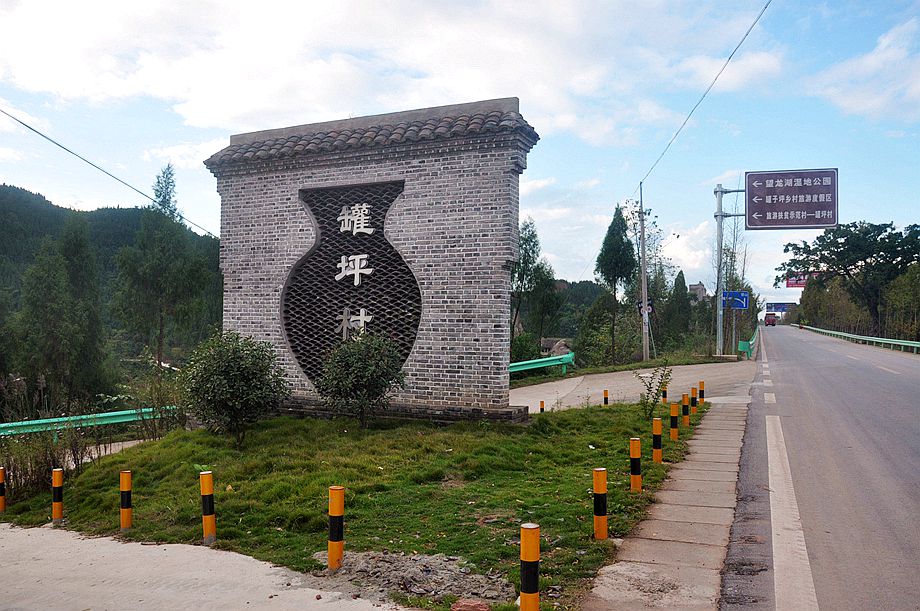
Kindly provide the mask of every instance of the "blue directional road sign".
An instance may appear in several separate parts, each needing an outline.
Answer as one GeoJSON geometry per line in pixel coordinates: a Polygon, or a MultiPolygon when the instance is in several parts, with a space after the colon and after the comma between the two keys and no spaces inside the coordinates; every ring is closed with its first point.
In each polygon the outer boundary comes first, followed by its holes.
{"type": "Polygon", "coordinates": [[[723,291],[722,298],[722,308],[741,309],[748,309],[750,296],[748,291],[723,291]]]}
{"type": "Polygon", "coordinates": [[[765,307],[767,312],[787,312],[793,307],[798,305],[797,303],[785,302],[779,302],[777,303],[766,303],[765,307]]]}

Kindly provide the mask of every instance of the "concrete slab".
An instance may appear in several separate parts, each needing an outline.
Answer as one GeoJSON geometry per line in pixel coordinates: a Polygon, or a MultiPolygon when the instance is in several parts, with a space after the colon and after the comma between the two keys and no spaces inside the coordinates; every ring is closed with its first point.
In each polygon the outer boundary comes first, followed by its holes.
{"type": "Polygon", "coordinates": [[[740,449],[742,445],[731,442],[718,443],[709,442],[690,441],[688,444],[689,449],[693,452],[708,454],[736,454],[740,449]]]}
{"type": "MultiPolygon", "coordinates": [[[[707,492],[735,494],[736,490],[736,481],[732,481],[680,479],[669,478],[662,487],[661,490],[694,492],[707,492]]],[[[719,472],[707,472],[719,474],[719,472]]]]}
{"type": "Polygon", "coordinates": [[[715,440],[719,441],[724,440],[743,440],[743,433],[734,431],[701,431],[697,430],[691,439],[694,440],[715,440]]]}
{"type": "Polygon", "coordinates": [[[734,519],[734,510],[727,508],[705,507],[696,506],[678,505],[660,503],[652,506],[648,514],[649,519],[685,522],[694,522],[726,525],[730,527],[734,519]]]}
{"type": "Polygon", "coordinates": [[[729,542],[730,526],[726,525],[653,520],[644,520],[634,532],[634,536],[648,539],[676,541],[690,543],[727,546],[729,542]]]}
{"type": "Polygon", "coordinates": [[[740,452],[736,452],[728,455],[707,453],[692,451],[686,456],[688,460],[704,461],[709,462],[720,462],[732,464],[738,464],[740,457],[740,452]]]}
{"type": "Polygon", "coordinates": [[[719,570],[701,569],[684,566],[678,567],[657,565],[637,562],[618,562],[600,569],[593,589],[578,605],[582,611],[625,611],[655,609],[716,611],[721,584],[719,570]]]}
{"type": "Polygon", "coordinates": [[[722,462],[712,462],[707,460],[697,459],[689,459],[681,463],[685,469],[723,471],[737,473],[738,471],[738,463],[722,462]]]}
{"type": "Polygon", "coordinates": [[[686,566],[705,569],[721,570],[726,552],[726,548],[722,546],[638,538],[631,537],[624,540],[623,545],[618,549],[617,556],[619,560],[676,566],[686,566]]]}
{"type": "Polygon", "coordinates": [[[673,481],[696,480],[709,481],[730,482],[735,486],[737,479],[737,473],[730,471],[712,471],[689,469],[675,469],[669,470],[669,479],[673,481]]]}
{"type": "Polygon", "coordinates": [[[657,493],[656,498],[662,503],[677,505],[687,505],[701,507],[734,508],[736,503],[736,496],[734,491],[730,493],[702,492],[672,491],[668,491],[662,490],[657,493]]]}

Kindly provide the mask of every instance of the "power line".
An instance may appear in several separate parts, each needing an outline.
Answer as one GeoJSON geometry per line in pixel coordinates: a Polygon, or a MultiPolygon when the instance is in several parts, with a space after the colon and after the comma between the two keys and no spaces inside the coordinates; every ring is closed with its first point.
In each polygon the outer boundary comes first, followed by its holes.
{"type": "MultiPolygon", "coordinates": [[[[696,110],[701,104],[711,90],[734,56],[763,15],[773,0],[767,0],[767,2],[739,42],[733,50],[700,98],[690,111],[680,126],[667,144],[662,152],[652,165],[646,174],[640,182],[640,184],[646,180],[667,152],[678,136],[687,124],[696,110]]],[[[637,186],[636,193],[640,187],[637,186]]]]}
{"type": "MultiPolygon", "coordinates": [[[[96,169],[154,203],[157,203],[154,198],[114,175],[98,165],[53,139],[35,128],[9,113],[0,107],[0,113],[1,113],[36,134],[91,166],[96,169]]],[[[176,214],[181,220],[203,231],[212,237],[217,238],[215,235],[203,227],[184,217],[178,210],[176,214]]]]}

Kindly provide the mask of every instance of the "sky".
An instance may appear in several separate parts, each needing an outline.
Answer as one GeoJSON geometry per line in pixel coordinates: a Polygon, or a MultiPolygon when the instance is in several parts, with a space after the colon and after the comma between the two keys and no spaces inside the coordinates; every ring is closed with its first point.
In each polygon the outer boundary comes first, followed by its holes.
{"type": "MultiPolygon", "coordinates": [[[[688,279],[714,289],[715,184],[741,189],[744,171],[839,168],[839,221],[893,222],[899,227],[920,221],[920,0],[774,1],[651,175],[645,176],[760,11],[766,0],[482,1],[182,2],[0,0],[0,107],[146,193],[165,164],[175,165],[179,208],[188,219],[217,235],[221,202],[203,160],[227,145],[231,134],[358,116],[503,97],[519,97],[522,115],[541,134],[521,178],[521,218],[534,218],[545,256],[560,279],[592,280],[596,257],[616,204],[638,197],[643,178],[643,200],[663,233],[664,252],[688,279]]],[[[40,193],[56,204],[79,209],[147,204],[141,196],[0,115],[0,181],[40,193]]],[[[785,242],[814,240],[819,230],[742,231],[748,250],[747,276],[765,301],[797,302],[801,290],[772,287],[785,242]]],[[[743,198],[727,194],[723,204],[743,210],[743,198]]]]}

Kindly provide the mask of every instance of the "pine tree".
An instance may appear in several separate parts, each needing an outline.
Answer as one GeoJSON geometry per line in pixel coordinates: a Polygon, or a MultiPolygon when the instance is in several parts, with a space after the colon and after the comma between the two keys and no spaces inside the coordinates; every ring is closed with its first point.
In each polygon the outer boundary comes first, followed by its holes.
{"type": "Polygon", "coordinates": [[[621,207],[617,205],[612,222],[609,226],[600,252],[597,259],[595,271],[607,286],[613,297],[613,305],[611,319],[611,330],[610,334],[612,358],[616,361],[616,334],[615,330],[618,305],[616,294],[617,286],[622,283],[628,282],[636,273],[637,262],[633,245],[627,236],[627,225],[621,207]]]}

